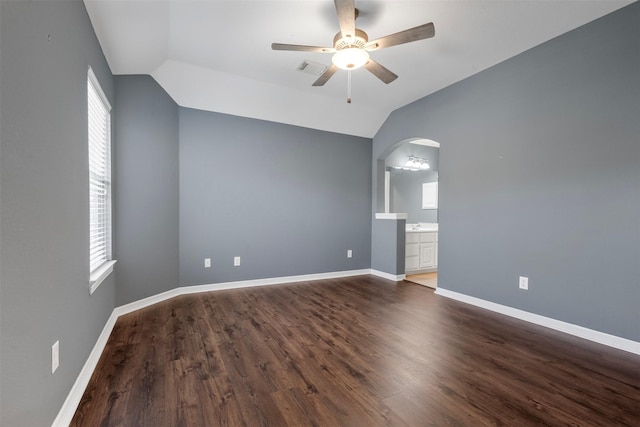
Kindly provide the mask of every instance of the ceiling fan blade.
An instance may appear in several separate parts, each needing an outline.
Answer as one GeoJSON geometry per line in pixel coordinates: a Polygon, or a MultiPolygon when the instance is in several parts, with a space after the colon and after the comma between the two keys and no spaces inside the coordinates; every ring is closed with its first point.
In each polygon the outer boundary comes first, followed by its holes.
{"type": "Polygon", "coordinates": [[[320,52],[327,53],[335,52],[335,48],[322,47],[314,46],[296,45],[292,44],[272,43],[271,47],[273,50],[294,51],[316,52],[320,52]]]}
{"type": "Polygon", "coordinates": [[[335,73],[338,69],[337,65],[332,64],[313,84],[312,86],[323,86],[335,73]]]}
{"type": "Polygon", "coordinates": [[[388,84],[398,78],[398,76],[380,64],[370,58],[369,61],[363,66],[368,70],[386,84],[388,84]]]}
{"type": "Polygon", "coordinates": [[[342,37],[355,37],[355,0],[334,0],[336,10],[342,37]]]}
{"type": "Polygon", "coordinates": [[[389,47],[402,44],[425,39],[433,37],[435,34],[435,29],[433,23],[429,23],[396,33],[368,42],[365,46],[366,50],[371,51],[389,47]]]}

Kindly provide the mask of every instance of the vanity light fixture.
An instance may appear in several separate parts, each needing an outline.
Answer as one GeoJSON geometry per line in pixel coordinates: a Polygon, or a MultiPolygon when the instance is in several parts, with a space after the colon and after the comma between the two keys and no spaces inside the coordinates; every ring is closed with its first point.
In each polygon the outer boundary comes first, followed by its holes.
{"type": "Polygon", "coordinates": [[[430,169],[430,166],[426,160],[413,156],[409,156],[409,158],[402,169],[411,171],[426,170],[430,169]]]}

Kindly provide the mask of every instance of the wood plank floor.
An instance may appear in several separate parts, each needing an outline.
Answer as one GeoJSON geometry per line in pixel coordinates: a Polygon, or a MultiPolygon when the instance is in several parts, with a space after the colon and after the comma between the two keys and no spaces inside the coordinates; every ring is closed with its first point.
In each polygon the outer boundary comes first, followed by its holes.
{"type": "Polygon", "coordinates": [[[119,318],[71,424],[77,426],[350,426],[505,425],[640,426],[640,357],[440,297],[428,288],[407,282],[394,283],[371,275],[350,278],[184,295],[119,318]]]}

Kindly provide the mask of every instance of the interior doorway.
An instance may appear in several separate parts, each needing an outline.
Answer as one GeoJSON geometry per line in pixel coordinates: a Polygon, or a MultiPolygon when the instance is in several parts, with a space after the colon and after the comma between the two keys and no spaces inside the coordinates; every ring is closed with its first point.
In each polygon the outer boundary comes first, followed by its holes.
{"type": "Polygon", "coordinates": [[[383,203],[378,204],[387,214],[403,214],[406,218],[406,229],[404,246],[405,274],[406,280],[428,287],[437,288],[438,235],[439,231],[438,216],[439,142],[421,138],[412,138],[398,142],[388,149],[379,159],[379,176],[385,176],[377,182],[384,185],[384,190],[378,193],[383,199],[383,203]],[[430,194],[430,200],[424,199],[430,194]]]}

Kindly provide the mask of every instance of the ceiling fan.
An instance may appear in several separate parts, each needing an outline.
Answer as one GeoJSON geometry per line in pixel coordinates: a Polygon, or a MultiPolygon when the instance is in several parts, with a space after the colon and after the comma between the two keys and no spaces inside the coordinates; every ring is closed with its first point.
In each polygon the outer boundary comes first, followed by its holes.
{"type": "Polygon", "coordinates": [[[272,43],[272,50],[299,51],[333,53],[332,64],[313,84],[313,86],[323,86],[340,68],[349,71],[348,78],[348,94],[347,103],[351,102],[350,88],[351,84],[351,75],[350,71],[363,67],[373,74],[386,84],[392,83],[398,76],[374,60],[370,58],[369,52],[389,47],[434,37],[435,31],[433,23],[425,24],[370,41],[366,32],[355,27],[355,22],[359,12],[355,7],[355,0],[334,0],[336,10],[340,28],[340,32],[335,35],[333,42],[333,47],[324,47],[288,44],[272,43]]]}

